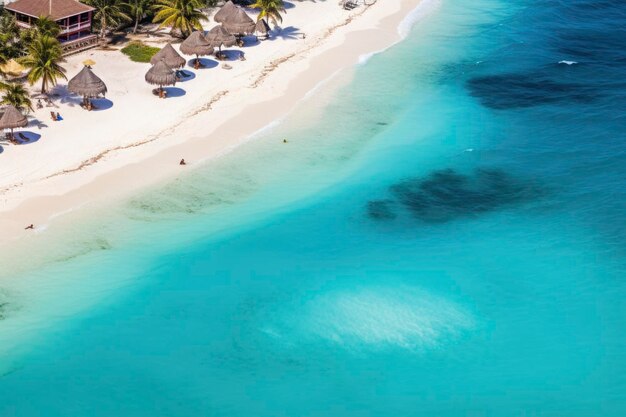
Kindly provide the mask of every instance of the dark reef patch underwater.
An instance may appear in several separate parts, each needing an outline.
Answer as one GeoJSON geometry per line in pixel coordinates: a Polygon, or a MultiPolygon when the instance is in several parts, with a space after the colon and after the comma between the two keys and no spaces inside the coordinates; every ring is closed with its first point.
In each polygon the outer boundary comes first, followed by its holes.
{"type": "Polygon", "coordinates": [[[438,223],[451,221],[460,218],[475,217],[489,212],[534,200],[546,193],[535,182],[519,180],[502,170],[479,168],[468,174],[463,174],[452,169],[438,170],[423,178],[411,178],[393,185],[389,188],[392,198],[368,202],[368,213],[370,217],[379,220],[397,218],[399,206],[416,218],[427,223],[438,223]]]}
{"type": "Polygon", "coordinates": [[[528,107],[560,102],[569,102],[588,103],[599,97],[602,93],[600,89],[581,83],[561,80],[563,73],[552,65],[548,68],[540,70],[533,73],[515,73],[500,75],[481,76],[470,79],[467,84],[471,94],[475,97],[479,98],[482,104],[488,107],[496,109],[508,109],[528,107]]]}
{"type": "Polygon", "coordinates": [[[589,106],[607,104],[624,108],[624,103],[610,100],[624,100],[626,86],[623,75],[626,70],[626,3],[622,0],[578,0],[574,1],[531,1],[519,17],[527,23],[512,30],[508,35],[510,40],[492,56],[485,58],[485,65],[479,65],[475,74],[465,82],[470,94],[487,107],[500,110],[533,107],[551,104],[589,106]],[[496,66],[488,64],[498,62],[496,66]]]}

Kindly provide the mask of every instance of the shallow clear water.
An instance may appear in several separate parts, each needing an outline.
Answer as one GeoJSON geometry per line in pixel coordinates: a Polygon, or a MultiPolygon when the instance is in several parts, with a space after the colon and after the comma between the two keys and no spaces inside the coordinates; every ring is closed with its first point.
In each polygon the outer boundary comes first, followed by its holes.
{"type": "Polygon", "coordinates": [[[116,206],[90,214],[89,219],[49,232],[56,244],[30,252],[28,266],[4,254],[0,296],[0,416],[155,416],[215,415],[220,416],[623,416],[626,412],[625,252],[626,172],[625,129],[626,7],[619,1],[450,1],[416,28],[409,39],[357,68],[353,81],[337,90],[321,91],[280,125],[221,161],[116,206]]]}

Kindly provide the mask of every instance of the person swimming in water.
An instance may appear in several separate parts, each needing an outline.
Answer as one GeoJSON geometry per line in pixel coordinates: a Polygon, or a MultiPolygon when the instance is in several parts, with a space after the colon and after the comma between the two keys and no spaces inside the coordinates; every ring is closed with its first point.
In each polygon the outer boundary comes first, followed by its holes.
{"type": "Polygon", "coordinates": [[[25,227],[25,230],[34,230],[34,224],[30,224],[29,226],[25,227]]]}
{"type": "Polygon", "coordinates": [[[179,163],[179,165],[186,165],[186,163],[185,159],[181,159],[179,163]]]}

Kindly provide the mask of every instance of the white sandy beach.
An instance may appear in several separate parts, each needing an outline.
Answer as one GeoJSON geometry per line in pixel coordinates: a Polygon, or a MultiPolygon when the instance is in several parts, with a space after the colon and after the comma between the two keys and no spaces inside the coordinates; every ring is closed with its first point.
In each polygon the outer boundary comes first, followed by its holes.
{"type": "MultiPolygon", "coordinates": [[[[78,105],[80,98],[67,96],[63,80],[55,91],[62,96],[55,101],[55,107],[36,110],[26,131],[41,137],[31,143],[20,145],[2,145],[0,156],[0,241],[5,242],[27,235],[26,224],[46,224],[56,214],[89,203],[120,198],[138,188],[152,184],[222,154],[244,142],[247,137],[285,114],[322,80],[356,64],[362,55],[383,49],[402,39],[398,26],[420,4],[421,0],[397,0],[392,2],[380,1],[369,7],[361,7],[349,12],[342,9],[335,1],[294,3],[285,16],[282,31],[276,31],[274,39],[227,50],[245,52],[246,61],[234,60],[228,63],[234,68],[227,70],[211,58],[209,68],[194,70],[188,66],[184,70],[194,74],[190,80],[178,83],[165,100],[157,99],[143,78],[150,64],[134,63],[118,51],[91,50],[68,58],[66,65],[68,78],[74,77],[87,57],[97,61],[93,71],[108,85],[107,99],[113,106],[100,101],[101,110],[88,112],[78,105]],[[49,118],[50,111],[59,112],[64,119],[56,123],[49,118]],[[190,165],[183,168],[177,164],[184,157],[190,165]]],[[[428,4],[424,7],[434,7],[434,2],[428,4]]]]}

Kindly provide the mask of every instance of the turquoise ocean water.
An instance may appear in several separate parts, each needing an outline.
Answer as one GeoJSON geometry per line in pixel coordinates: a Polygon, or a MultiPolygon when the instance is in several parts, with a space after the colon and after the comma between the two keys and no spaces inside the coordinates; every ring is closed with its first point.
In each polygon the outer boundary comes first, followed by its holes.
{"type": "Polygon", "coordinates": [[[626,416],[626,281],[625,115],[626,6],[618,1],[444,0],[436,12],[418,24],[406,40],[336,79],[337,88],[322,87],[288,117],[230,155],[114,206],[89,210],[50,228],[40,242],[0,256],[0,417],[69,416],[610,416],[626,416]]]}

